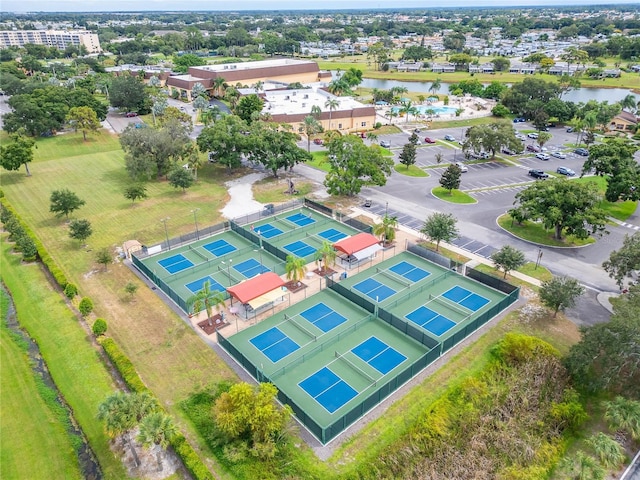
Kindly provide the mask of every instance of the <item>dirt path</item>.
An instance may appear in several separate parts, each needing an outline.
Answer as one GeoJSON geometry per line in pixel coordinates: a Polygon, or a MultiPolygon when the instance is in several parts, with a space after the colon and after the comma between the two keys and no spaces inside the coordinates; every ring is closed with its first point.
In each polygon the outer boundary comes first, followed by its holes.
{"type": "Polygon", "coordinates": [[[222,215],[229,219],[235,218],[261,210],[263,205],[253,199],[252,184],[264,177],[263,173],[253,173],[235,180],[230,181],[225,184],[228,188],[228,192],[231,198],[230,200],[221,211],[222,215]]]}

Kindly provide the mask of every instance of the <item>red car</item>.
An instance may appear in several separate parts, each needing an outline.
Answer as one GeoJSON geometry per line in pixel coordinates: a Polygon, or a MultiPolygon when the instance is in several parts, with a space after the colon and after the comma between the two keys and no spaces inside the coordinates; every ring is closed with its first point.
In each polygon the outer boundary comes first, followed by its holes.
{"type": "Polygon", "coordinates": [[[319,138],[317,138],[313,140],[313,143],[317,145],[323,145],[323,139],[319,138]]]}
{"type": "Polygon", "coordinates": [[[425,137],[425,140],[424,138],[425,143],[430,144],[435,144],[436,142],[435,140],[430,138],[431,137],[425,137]]]}
{"type": "Polygon", "coordinates": [[[138,113],[134,112],[127,112],[125,115],[125,116],[130,118],[131,117],[137,117],[138,115],[138,113]]]}

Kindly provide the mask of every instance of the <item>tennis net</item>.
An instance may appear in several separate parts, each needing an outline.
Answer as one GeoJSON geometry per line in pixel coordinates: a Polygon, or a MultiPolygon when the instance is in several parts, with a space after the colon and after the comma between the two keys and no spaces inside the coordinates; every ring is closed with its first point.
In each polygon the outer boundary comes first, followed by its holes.
{"type": "Polygon", "coordinates": [[[205,261],[209,261],[209,258],[205,255],[196,249],[191,245],[188,245],[189,250],[196,254],[198,256],[203,260],[205,261]]]}
{"type": "Polygon", "coordinates": [[[375,385],[377,382],[377,380],[363,370],[352,362],[352,361],[345,357],[346,353],[341,355],[338,351],[335,351],[335,355],[336,359],[341,360],[354,371],[368,381],[370,385],[375,385]]]}
{"type": "Polygon", "coordinates": [[[443,297],[439,296],[434,296],[430,293],[430,299],[435,302],[463,316],[464,320],[465,319],[470,316],[473,312],[464,308],[453,302],[447,300],[443,297]]]}
{"type": "Polygon", "coordinates": [[[405,278],[386,269],[382,269],[378,267],[377,266],[376,271],[376,272],[385,276],[390,279],[395,281],[407,288],[411,287],[411,282],[407,281],[405,278]]]}
{"type": "Polygon", "coordinates": [[[312,234],[306,233],[306,239],[311,241],[315,243],[316,246],[321,247],[324,243],[325,240],[318,236],[314,234],[312,234]]]}
{"type": "Polygon", "coordinates": [[[229,268],[221,268],[219,265],[218,267],[218,271],[220,271],[224,273],[229,279],[231,283],[240,283],[241,281],[232,275],[229,268]]]}
{"type": "Polygon", "coordinates": [[[305,327],[292,317],[288,316],[285,312],[284,316],[285,320],[296,327],[301,331],[311,338],[315,341],[317,340],[317,336],[311,332],[305,327]]]}

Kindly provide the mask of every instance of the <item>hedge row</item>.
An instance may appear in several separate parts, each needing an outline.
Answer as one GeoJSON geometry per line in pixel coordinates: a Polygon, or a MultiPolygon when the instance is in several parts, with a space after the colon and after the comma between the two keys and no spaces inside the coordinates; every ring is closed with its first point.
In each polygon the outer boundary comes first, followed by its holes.
{"type": "MultiPolygon", "coordinates": [[[[101,344],[105,352],[121,375],[129,389],[135,392],[149,391],[147,387],[139,376],[132,363],[112,338],[100,337],[96,340],[101,344]]],[[[40,259],[60,287],[65,290],[69,283],[66,277],[37,237],[4,197],[3,193],[0,189],[0,204],[12,214],[35,244],[40,259]]],[[[171,442],[173,449],[181,459],[185,467],[195,480],[213,480],[214,477],[182,434],[177,434],[171,442]]],[[[71,283],[72,289],[77,295],[77,287],[71,283]]],[[[64,292],[68,295],[72,292],[64,292]]]]}
{"type": "MultiPolygon", "coordinates": [[[[105,352],[121,375],[124,381],[131,391],[139,393],[148,390],[139,376],[132,363],[128,358],[121,350],[112,338],[106,337],[98,337],[97,340],[101,345],[105,352]]],[[[178,434],[171,440],[171,445],[176,453],[180,458],[194,480],[213,480],[213,476],[206,466],[182,434],[178,434]]]]}
{"type": "Polygon", "coordinates": [[[130,390],[137,393],[148,392],[148,389],[138,374],[133,364],[115,342],[112,338],[106,337],[99,337],[97,340],[103,348],[105,352],[122,377],[125,383],[130,390]]]}
{"type": "Polygon", "coordinates": [[[52,258],[39,239],[25,222],[21,218],[15,210],[10,204],[7,199],[0,195],[0,202],[3,208],[7,209],[21,225],[25,232],[33,241],[36,247],[39,258],[53,277],[58,285],[64,290],[68,282],[68,281],[65,275],[52,258]]]}

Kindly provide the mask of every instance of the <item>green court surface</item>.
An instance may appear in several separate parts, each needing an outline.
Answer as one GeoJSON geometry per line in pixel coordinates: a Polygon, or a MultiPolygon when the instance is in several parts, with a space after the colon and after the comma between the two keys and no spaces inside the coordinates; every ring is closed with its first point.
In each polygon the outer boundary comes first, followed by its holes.
{"type": "Polygon", "coordinates": [[[519,289],[506,284],[499,286],[512,293],[507,294],[433,263],[413,253],[402,252],[353,276],[337,281],[327,279],[327,288],[297,304],[227,339],[218,331],[218,341],[257,381],[271,381],[279,388],[279,400],[291,406],[298,420],[324,444],[328,442],[428,365],[517,300],[519,289]]]}
{"type": "Polygon", "coordinates": [[[227,339],[233,347],[252,363],[288,397],[322,428],[328,427],[366,399],[377,394],[380,387],[408,368],[429,351],[426,347],[399,332],[329,289],[325,290],[227,339]],[[344,322],[326,331],[316,326],[321,320],[304,313],[319,309],[318,305],[324,306],[345,318],[344,322]],[[304,381],[326,368],[334,373],[344,383],[333,381],[326,385],[305,387],[304,381]],[[276,337],[264,344],[260,341],[274,329],[280,330],[284,336],[276,337]],[[368,356],[359,352],[375,341],[379,349],[368,356]],[[275,359],[270,352],[276,348],[282,355],[276,353],[275,359]],[[292,341],[299,347],[291,350],[292,341]],[[356,348],[368,341],[364,347],[356,348]],[[307,317],[317,322],[310,322],[307,317]]]}
{"type": "Polygon", "coordinates": [[[148,256],[135,255],[133,263],[181,308],[188,314],[188,299],[202,288],[205,282],[209,282],[210,289],[224,292],[228,288],[264,272],[272,271],[279,275],[285,274],[285,260],[288,255],[297,255],[310,263],[325,239],[331,243],[358,233],[356,229],[307,208],[298,208],[265,218],[254,224],[233,227],[235,231],[224,232],[148,256]]]}

